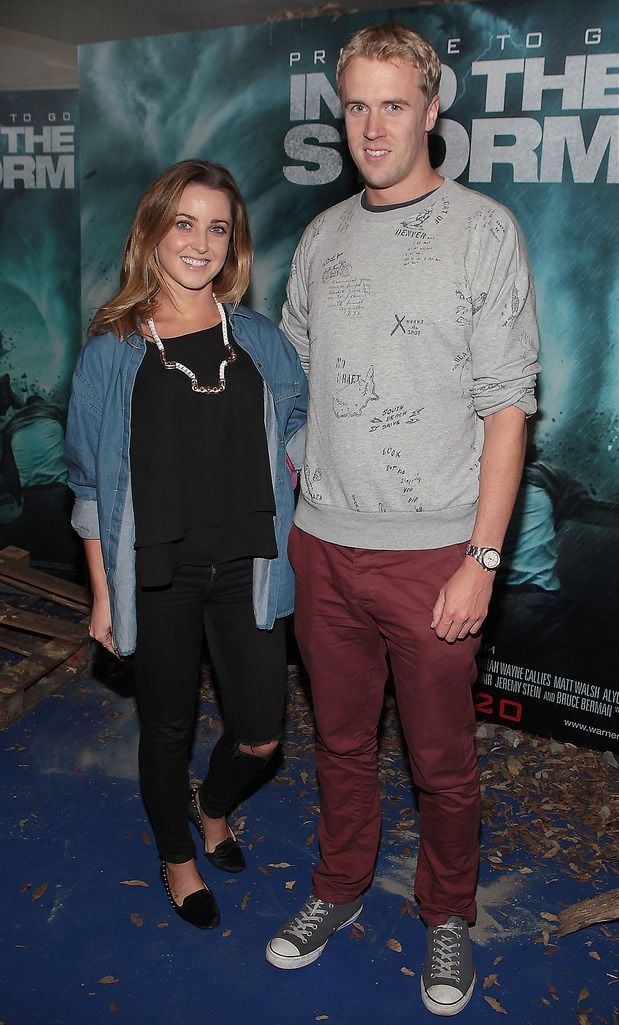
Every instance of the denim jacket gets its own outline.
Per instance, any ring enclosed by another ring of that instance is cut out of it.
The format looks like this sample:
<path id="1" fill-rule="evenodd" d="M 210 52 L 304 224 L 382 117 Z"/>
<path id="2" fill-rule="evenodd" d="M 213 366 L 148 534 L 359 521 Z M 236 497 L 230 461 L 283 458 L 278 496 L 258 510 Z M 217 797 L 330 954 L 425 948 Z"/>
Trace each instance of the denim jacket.
<path id="1" fill-rule="evenodd" d="M 148 343 L 135 332 L 121 341 L 113 332 L 91 338 L 79 356 L 74 375 L 67 422 L 65 455 L 69 473 L 68 483 L 76 495 L 72 519 L 73 528 L 84 539 L 100 539 L 110 598 L 113 636 L 119 655 L 132 654 L 136 644 L 134 520 L 129 462 L 132 390 Z M 288 535 L 294 512 L 294 497 L 290 475 L 286 466 L 286 449 L 296 468 L 302 464 L 307 402 L 307 382 L 296 352 L 284 335 L 266 318 L 245 307 L 227 308 L 234 341 L 250 355 L 264 382 L 264 419 L 276 509 L 274 520 L 278 557 L 273 559 L 254 558 L 253 599 L 256 622 L 260 629 L 270 629 L 276 619 L 293 612 L 294 577 L 286 555 Z"/>

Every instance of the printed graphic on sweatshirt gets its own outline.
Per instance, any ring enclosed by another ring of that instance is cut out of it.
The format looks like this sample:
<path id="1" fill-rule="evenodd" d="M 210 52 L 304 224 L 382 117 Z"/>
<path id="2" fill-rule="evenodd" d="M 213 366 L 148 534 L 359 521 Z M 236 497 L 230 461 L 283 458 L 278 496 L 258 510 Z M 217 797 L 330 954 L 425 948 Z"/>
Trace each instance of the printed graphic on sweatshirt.
<path id="1" fill-rule="evenodd" d="M 320 502 L 324 499 L 320 490 L 320 486 L 322 479 L 322 471 L 318 468 L 314 469 L 306 462 L 303 467 L 303 476 L 305 484 L 305 492 L 313 502 Z"/>
<path id="2" fill-rule="evenodd" d="M 322 283 L 325 284 L 333 280 L 348 278 L 352 270 L 352 265 L 344 258 L 342 253 L 338 252 L 325 261 L 322 274 Z"/>
<path id="3" fill-rule="evenodd" d="M 414 216 L 405 218 L 400 222 L 400 226 L 396 230 L 396 236 L 412 234 L 419 231 L 426 222 L 431 218 L 432 208 L 430 207 L 418 213 Z"/>
<path id="4" fill-rule="evenodd" d="M 402 267 L 407 268 L 414 267 L 423 263 L 439 263 L 440 259 L 435 250 L 435 239 L 434 235 L 428 235 L 423 229 L 406 231 L 402 227 L 399 234 L 404 235 L 410 240 L 409 244 L 402 254 Z"/>
<path id="5" fill-rule="evenodd" d="M 403 221 L 394 229 L 394 237 L 399 238 L 405 238 L 420 241 L 427 240 L 429 237 L 427 233 L 423 228 L 416 224 L 412 224 L 407 221 Z"/>
<path id="6" fill-rule="evenodd" d="M 460 325 L 466 325 L 471 323 L 472 319 L 483 307 L 487 299 L 487 292 L 483 291 L 475 297 L 469 295 L 465 295 L 460 289 L 456 289 L 455 296 L 460 301 L 456 308 L 456 322 Z"/>
<path id="7" fill-rule="evenodd" d="M 406 217 L 395 227 L 394 237 L 407 239 L 410 243 L 403 255 L 403 267 L 412 267 L 422 263 L 428 262 L 439 263 L 439 258 L 434 251 L 436 233 L 431 230 L 438 226 L 446 217 L 450 208 L 450 199 L 445 197 L 425 207 Z"/>
<path id="8" fill-rule="evenodd" d="M 319 237 L 325 218 L 325 214 L 319 214 L 313 221 L 311 225 L 311 230 L 306 236 L 308 243 L 315 241 Z"/>
<path id="9" fill-rule="evenodd" d="M 403 267 L 409 267 L 423 262 L 432 261 L 436 262 L 437 258 L 433 253 L 434 235 L 428 234 L 423 225 L 431 215 L 431 210 L 424 210 L 412 218 L 407 218 L 401 221 L 394 231 L 394 237 L 401 239 L 405 239 L 409 244 L 403 253 Z"/>
<path id="10" fill-rule="evenodd" d="M 497 216 L 496 212 L 490 208 L 486 207 L 482 207 L 468 218 L 468 229 L 471 231 L 479 231 L 488 232 L 499 244 L 502 243 L 506 233 L 506 226 Z"/>
<path id="11" fill-rule="evenodd" d="M 515 283 L 511 288 L 509 297 L 504 306 L 502 314 L 505 318 L 501 325 L 506 328 L 511 328 L 519 313 L 522 306 L 517 285 Z"/>
<path id="12" fill-rule="evenodd" d="M 440 263 L 439 257 L 434 255 L 433 244 L 433 240 L 429 237 L 426 242 L 417 244 L 415 247 L 411 247 L 405 252 L 403 260 L 403 267 L 407 268 L 415 266 L 421 263 Z"/>
<path id="13" fill-rule="evenodd" d="M 456 355 L 453 363 L 452 370 L 457 376 L 462 396 L 465 401 L 467 410 L 472 411 L 474 407 L 473 399 L 470 388 L 472 359 L 470 351 L 466 350 Z"/>
<path id="14" fill-rule="evenodd" d="M 391 483 L 395 480 L 397 488 L 401 493 L 406 505 L 416 512 L 422 512 L 423 508 L 420 497 L 421 475 L 413 472 L 408 469 L 403 461 L 401 449 L 387 444 L 382 450 L 381 456 L 384 462 L 385 474 Z"/>
<path id="15" fill-rule="evenodd" d="M 362 508 L 356 496 L 353 492 L 350 496 L 350 500 L 349 505 L 357 512 L 363 512 Z M 381 514 L 389 512 L 386 506 L 381 500 L 377 504 L 375 509 L 367 510 L 365 511 L 375 511 Z"/>
<path id="16" fill-rule="evenodd" d="M 356 417 L 361 415 L 369 403 L 380 399 L 375 390 L 374 367 L 370 365 L 364 377 L 356 374 L 349 375 L 342 372 L 338 373 L 339 380 L 349 376 L 351 380 L 342 389 L 335 393 L 333 401 L 334 414 L 339 418 Z"/>
<path id="17" fill-rule="evenodd" d="M 361 318 L 366 301 L 370 295 L 370 278 L 359 278 L 349 279 L 342 277 L 337 277 L 329 285 L 329 304 L 351 319 Z"/>
<path id="18" fill-rule="evenodd" d="M 394 310 L 394 323 L 390 333 L 391 337 L 399 337 L 403 335 L 411 337 L 420 337 L 424 323 L 423 319 L 416 317 L 412 314 L 404 313 L 399 313 Z"/>
<path id="19" fill-rule="evenodd" d="M 347 204 L 338 224 L 336 230 L 339 233 L 343 234 L 347 232 L 349 228 L 357 207 L 351 203 Z"/>
<path id="20" fill-rule="evenodd" d="M 432 226 L 436 226 L 441 223 L 448 213 L 450 208 L 450 201 L 448 197 L 444 197 L 441 201 L 436 201 L 427 207 L 422 208 L 410 216 L 406 216 L 400 223 L 399 227 L 394 231 L 396 236 L 414 234 L 425 225 L 427 227 Z"/>
<path id="21" fill-rule="evenodd" d="M 380 415 L 373 417 L 370 423 L 370 433 L 388 430 L 401 425 L 407 425 L 414 424 L 420 421 L 424 407 L 420 407 L 412 410 L 401 404 L 395 406 L 384 408 Z"/>
<path id="22" fill-rule="evenodd" d="M 303 235 L 298 249 L 298 253 L 304 260 L 307 259 L 309 253 L 315 241 L 319 237 L 324 220 L 324 215 L 321 214 L 316 217 Z M 296 274 L 298 270 L 296 263 L 297 254 L 295 253 L 293 260 L 290 274 Z"/>
<path id="23" fill-rule="evenodd" d="M 536 340 L 526 329 L 521 332 L 519 339 L 520 350 L 524 361 L 529 362 L 533 361 L 536 357 L 537 353 L 537 345 Z"/>

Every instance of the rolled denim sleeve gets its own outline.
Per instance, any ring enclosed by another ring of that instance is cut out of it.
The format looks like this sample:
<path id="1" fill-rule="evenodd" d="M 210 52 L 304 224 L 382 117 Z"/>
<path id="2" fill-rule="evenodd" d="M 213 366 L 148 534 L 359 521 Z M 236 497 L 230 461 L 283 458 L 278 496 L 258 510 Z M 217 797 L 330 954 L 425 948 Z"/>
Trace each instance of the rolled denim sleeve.
<path id="1" fill-rule="evenodd" d="M 96 477 L 96 458 L 101 427 L 102 402 L 97 389 L 96 352 L 93 340 L 82 350 L 73 377 L 71 397 L 69 403 L 65 441 L 65 459 L 68 470 L 68 484 L 76 497 L 71 523 L 80 537 L 90 539 L 99 537 L 99 524 L 97 508 Z"/>
<path id="2" fill-rule="evenodd" d="M 76 498 L 74 504 L 71 520 L 72 527 L 83 540 L 96 539 L 100 538 L 100 532 L 97 501 L 93 500 L 87 500 Z"/>

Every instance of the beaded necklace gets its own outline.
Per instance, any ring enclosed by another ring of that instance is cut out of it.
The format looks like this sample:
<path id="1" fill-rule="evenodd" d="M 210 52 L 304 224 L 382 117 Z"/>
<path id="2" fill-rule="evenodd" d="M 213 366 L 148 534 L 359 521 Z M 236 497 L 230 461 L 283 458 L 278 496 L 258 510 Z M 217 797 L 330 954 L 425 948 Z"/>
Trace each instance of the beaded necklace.
<path id="1" fill-rule="evenodd" d="M 162 366 L 167 370 L 177 370 L 183 373 L 190 379 L 192 391 L 202 394 L 217 394 L 223 392 L 226 386 L 225 379 L 225 373 L 227 365 L 233 363 L 236 359 L 236 353 L 229 341 L 225 313 L 222 304 L 213 296 L 221 320 L 224 348 L 227 356 L 220 362 L 218 383 L 214 385 L 204 385 L 200 384 L 195 374 L 181 362 L 168 359 L 162 342 L 157 332 L 153 318 L 147 318 L 147 323 L 153 339 L 158 349 Z"/>

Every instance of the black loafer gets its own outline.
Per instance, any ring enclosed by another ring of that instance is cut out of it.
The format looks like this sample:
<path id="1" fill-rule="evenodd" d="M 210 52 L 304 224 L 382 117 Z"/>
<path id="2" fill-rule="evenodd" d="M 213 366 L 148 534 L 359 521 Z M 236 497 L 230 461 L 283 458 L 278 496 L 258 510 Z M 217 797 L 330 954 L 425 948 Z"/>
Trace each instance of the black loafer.
<path id="1" fill-rule="evenodd" d="M 220 924 L 220 912 L 215 897 L 209 889 L 205 887 L 187 896 L 183 901 L 182 905 L 177 905 L 173 898 L 168 881 L 166 862 L 162 862 L 160 872 L 161 878 L 172 906 L 178 915 L 184 920 L 195 927 L 203 929 L 212 929 Z"/>
<path id="2" fill-rule="evenodd" d="M 245 858 L 241 849 L 233 834 L 227 838 L 216 846 L 213 852 L 207 852 L 205 849 L 205 855 L 210 862 L 216 867 L 222 870 L 232 873 L 237 873 L 243 871 L 246 866 Z"/>
<path id="3" fill-rule="evenodd" d="M 224 871 L 235 873 L 243 871 L 246 867 L 245 859 L 241 848 L 232 831 L 228 825 L 230 836 L 215 846 L 214 852 L 208 852 L 204 846 L 204 853 L 208 860 L 216 867 Z M 206 844 L 206 839 L 200 812 L 198 793 L 198 788 L 194 788 L 190 793 L 189 818 L 198 830 L 204 845 Z"/>

